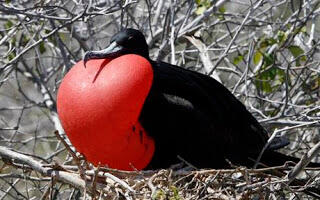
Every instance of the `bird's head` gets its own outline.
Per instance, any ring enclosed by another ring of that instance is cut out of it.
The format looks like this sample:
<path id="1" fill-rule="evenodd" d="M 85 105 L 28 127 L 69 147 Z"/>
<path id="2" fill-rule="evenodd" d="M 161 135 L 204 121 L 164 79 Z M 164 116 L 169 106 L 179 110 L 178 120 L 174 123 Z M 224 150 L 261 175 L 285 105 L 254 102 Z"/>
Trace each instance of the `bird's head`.
<path id="1" fill-rule="evenodd" d="M 111 59 L 127 54 L 134 54 L 139 55 L 148 59 L 149 59 L 149 55 L 148 46 L 147 44 L 144 35 L 138 30 L 129 28 L 121 31 L 116 34 L 111 38 L 109 46 L 105 49 L 98 51 L 90 51 L 86 52 L 83 58 L 85 66 L 88 60 L 93 59 L 103 59 L 107 58 Z"/>

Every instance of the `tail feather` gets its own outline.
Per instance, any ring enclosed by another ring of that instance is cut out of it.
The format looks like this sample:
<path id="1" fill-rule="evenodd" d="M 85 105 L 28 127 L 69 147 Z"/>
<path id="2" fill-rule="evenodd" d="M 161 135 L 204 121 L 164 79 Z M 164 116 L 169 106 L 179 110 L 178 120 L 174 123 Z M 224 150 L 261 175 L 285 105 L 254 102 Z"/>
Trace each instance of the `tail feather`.
<path id="1" fill-rule="evenodd" d="M 298 163 L 300 160 L 300 158 L 292 157 L 293 156 L 288 156 L 278 152 L 274 151 L 268 151 L 264 153 L 260 161 L 260 163 L 261 163 L 267 166 L 279 166 L 283 165 L 287 162 L 290 161 L 296 163 Z M 320 167 L 320 163 L 315 163 L 311 162 L 306 166 L 309 167 Z"/>
<path id="2" fill-rule="evenodd" d="M 285 164 L 286 162 L 290 161 L 295 163 L 299 163 L 300 159 L 295 157 L 285 155 L 281 153 L 274 151 L 267 151 L 262 157 L 260 163 L 263 163 L 264 165 L 271 166 L 281 166 Z M 304 192 L 309 195 L 310 195 L 315 198 L 320 199 L 320 188 L 316 187 L 307 187 L 302 191 Z M 307 185 L 305 180 L 294 179 L 290 184 L 290 185 L 294 186 L 303 186 Z M 308 167 L 320 167 L 320 163 L 314 163 L 310 162 L 307 166 Z M 278 171 L 273 171 L 273 173 L 281 173 L 279 174 L 285 173 L 285 172 L 281 170 L 276 170 Z"/>
<path id="3" fill-rule="evenodd" d="M 278 137 L 273 138 L 272 142 L 271 143 L 270 145 L 269 143 L 268 150 L 275 150 L 280 149 L 288 145 L 289 143 L 290 145 L 290 141 L 285 137 L 282 136 Z"/>

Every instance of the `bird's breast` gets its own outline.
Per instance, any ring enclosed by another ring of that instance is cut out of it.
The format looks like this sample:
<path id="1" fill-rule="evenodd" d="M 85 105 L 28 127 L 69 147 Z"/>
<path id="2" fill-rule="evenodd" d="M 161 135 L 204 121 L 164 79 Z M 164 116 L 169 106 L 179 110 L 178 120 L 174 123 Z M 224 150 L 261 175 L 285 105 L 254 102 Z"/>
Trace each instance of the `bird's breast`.
<path id="1" fill-rule="evenodd" d="M 89 60 L 85 69 L 82 61 L 78 62 L 67 74 L 62 81 L 57 96 L 57 105 L 59 117 L 64 129 L 70 140 L 77 150 L 83 154 L 91 163 L 106 165 L 113 168 L 128 170 L 144 168 L 151 159 L 154 151 L 154 142 L 146 133 L 138 121 L 139 116 L 145 100 L 151 87 L 153 79 L 153 73 L 151 65 L 145 58 L 135 55 L 125 55 L 112 60 L 103 59 L 99 60 Z"/>

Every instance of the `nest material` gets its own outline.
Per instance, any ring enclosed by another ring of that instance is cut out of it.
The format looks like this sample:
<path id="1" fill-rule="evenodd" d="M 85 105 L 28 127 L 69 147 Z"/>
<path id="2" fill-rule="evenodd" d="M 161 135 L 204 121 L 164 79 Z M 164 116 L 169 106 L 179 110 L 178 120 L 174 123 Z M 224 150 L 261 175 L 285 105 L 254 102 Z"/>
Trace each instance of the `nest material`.
<path id="1" fill-rule="evenodd" d="M 290 182 L 286 173 L 294 168 L 289 165 L 269 168 L 255 169 L 250 169 L 239 167 L 234 169 L 214 170 L 189 170 L 185 168 L 181 169 L 170 169 L 150 171 L 123 171 L 101 167 L 95 167 L 84 160 L 76 159 L 73 165 L 59 164 L 57 161 L 52 164 L 45 164 L 40 158 L 29 155 L 4 147 L 0 147 L 0 153 L 3 163 L 1 170 L 6 171 L 9 176 L 16 174 L 17 178 L 33 182 L 33 184 L 45 189 L 42 195 L 42 200 L 54 193 L 70 198 L 77 193 L 77 197 L 85 197 L 85 199 L 168 199 L 172 200 L 183 199 L 252 199 L 289 198 L 303 195 L 303 198 L 311 197 L 319 197 L 315 193 L 320 194 L 319 182 L 316 179 L 320 169 L 304 169 L 304 176 L 300 176 L 303 181 L 295 179 Z M 19 178 L 18 174 L 24 174 Z"/>
<path id="2" fill-rule="evenodd" d="M 235 169 L 225 170 L 203 170 L 191 171 L 183 169 L 175 170 L 170 169 L 153 171 L 127 172 L 103 168 L 96 169 L 96 176 L 92 176 L 86 181 L 96 187 L 92 189 L 101 197 L 108 199 L 120 198 L 127 199 L 219 199 L 268 199 L 274 197 L 277 199 L 304 195 L 301 191 L 309 192 L 305 190 L 308 187 L 315 186 L 315 183 L 306 185 L 296 185 L 300 183 L 294 183 L 295 186 L 289 186 L 285 177 L 284 171 L 291 167 L 285 166 L 280 167 L 268 168 L 254 170 L 240 167 Z M 91 175 L 95 174 L 91 170 Z M 283 176 L 278 175 L 283 174 Z M 95 181 L 96 183 L 92 184 Z"/>

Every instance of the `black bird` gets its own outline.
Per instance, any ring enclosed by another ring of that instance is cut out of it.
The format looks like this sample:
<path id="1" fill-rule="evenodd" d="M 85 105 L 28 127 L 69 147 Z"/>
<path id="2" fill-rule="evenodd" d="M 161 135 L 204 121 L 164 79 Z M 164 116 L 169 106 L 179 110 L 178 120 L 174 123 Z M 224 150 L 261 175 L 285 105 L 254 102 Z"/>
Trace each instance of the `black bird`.
<path id="1" fill-rule="evenodd" d="M 263 148 L 267 143 L 268 135 L 265 130 L 247 110 L 244 105 L 221 84 L 214 79 L 206 75 L 163 62 L 150 60 L 148 46 L 144 36 L 140 31 L 133 29 L 124 29 L 112 37 L 109 46 L 105 50 L 87 52 L 84 57 L 84 63 L 91 59 L 115 58 L 125 54 L 137 54 L 147 59 L 152 65 L 154 76 L 153 83 L 140 115 L 139 120 L 149 136 L 155 140 L 155 152 L 152 161 L 147 168 L 166 168 L 183 160 L 199 168 L 223 168 L 228 167 L 232 164 L 252 167 Z M 268 147 L 264 153 L 261 162 L 269 166 L 282 165 L 288 160 L 299 160 L 273 151 L 289 144 L 287 140 L 282 138 L 277 138 Z"/>

